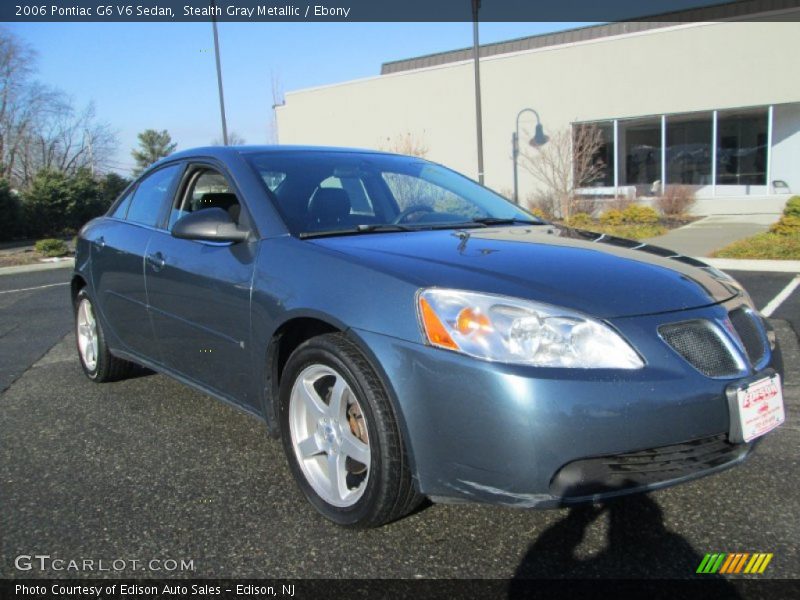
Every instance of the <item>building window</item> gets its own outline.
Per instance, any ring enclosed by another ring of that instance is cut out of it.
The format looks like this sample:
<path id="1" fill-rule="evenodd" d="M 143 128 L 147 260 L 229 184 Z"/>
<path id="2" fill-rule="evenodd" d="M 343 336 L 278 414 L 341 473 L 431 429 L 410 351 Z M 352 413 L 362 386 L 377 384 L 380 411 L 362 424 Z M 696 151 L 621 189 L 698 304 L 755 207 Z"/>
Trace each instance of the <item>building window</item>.
<path id="1" fill-rule="evenodd" d="M 711 175 L 712 114 L 708 113 L 668 116 L 666 132 L 667 184 L 711 185 Z"/>
<path id="2" fill-rule="evenodd" d="M 714 113 L 710 112 L 665 115 L 665 135 L 662 137 L 662 116 L 653 116 L 584 123 L 598 128 L 601 132 L 601 144 L 595 154 L 597 164 L 603 164 L 599 177 L 584 183 L 583 187 L 613 187 L 615 168 L 618 174 L 618 186 L 636 186 L 638 195 L 647 195 L 661 188 L 653 184 L 705 186 L 715 185 L 767 185 L 769 107 L 752 108 L 721 110 L 717 112 L 716 140 L 713 139 Z M 614 122 L 617 126 L 617 149 L 614 143 Z M 716 162 L 716 174 L 712 177 L 713 163 Z M 716 144 L 716 161 L 712 159 Z"/>
<path id="3" fill-rule="evenodd" d="M 650 189 L 656 181 L 662 180 L 661 171 L 661 120 L 659 116 L 640 119 L 619 120 L 618 129 L 618 140 L 620 147 L 619 180 L 621 185 L 636 185 Z"/>
<path id="4" fill-rule="evenodd" d="M 767 141 L 767 108 L 719 112 L 717 130 L 717 185 L 766 185 Z"/>

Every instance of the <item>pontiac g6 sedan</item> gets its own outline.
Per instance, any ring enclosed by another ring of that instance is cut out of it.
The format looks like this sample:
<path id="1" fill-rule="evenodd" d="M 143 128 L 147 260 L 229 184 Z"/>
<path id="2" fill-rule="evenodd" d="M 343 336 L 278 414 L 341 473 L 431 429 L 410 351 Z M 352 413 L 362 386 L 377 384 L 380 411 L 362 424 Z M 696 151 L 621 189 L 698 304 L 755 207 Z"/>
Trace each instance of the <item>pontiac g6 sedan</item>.
<path id="1" fill-rule="evenodd" d="M 245 147 L 197 149 L 174 154 L 154 165 L 123 193 L 106 215 L 87 224 L 80 233 L 72 287 L 79 357 L 86 375 L 96 383 L 121 378 L 138 363 L 263 418 L 271 435 L 281 438 L 293 476 L 310 503 L 328 519 L 345 526 L 378 526 L 405 515 L 425 497 L 442 502 L 478 502 L 545 508 L 651 490 L 701 477 L 740 463 L 764 434 L 783 422 L 782 363 L 775 336 L 736 281 L 702 262 L 653 246 L 543 222 L 489 190 L 440 165 L 413 157 L 335 148 Z"/>

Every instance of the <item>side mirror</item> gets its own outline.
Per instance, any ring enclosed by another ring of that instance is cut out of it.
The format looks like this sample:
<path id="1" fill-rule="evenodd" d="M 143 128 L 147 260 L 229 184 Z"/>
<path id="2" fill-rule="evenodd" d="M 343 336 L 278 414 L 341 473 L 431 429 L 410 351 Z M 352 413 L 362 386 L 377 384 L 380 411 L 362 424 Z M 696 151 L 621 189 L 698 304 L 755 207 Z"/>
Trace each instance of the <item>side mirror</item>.
<path id="1" fill-rule="evenodd" d="M 240 230 L 226 211 L 217 207 L 213 207 L 192 212 L 180 218 L 174 225 L 172 231 L 172 236 L 176 238 L 220 242 L 236 242 L 245 241 L 249 236 L 249 232 Z"/>

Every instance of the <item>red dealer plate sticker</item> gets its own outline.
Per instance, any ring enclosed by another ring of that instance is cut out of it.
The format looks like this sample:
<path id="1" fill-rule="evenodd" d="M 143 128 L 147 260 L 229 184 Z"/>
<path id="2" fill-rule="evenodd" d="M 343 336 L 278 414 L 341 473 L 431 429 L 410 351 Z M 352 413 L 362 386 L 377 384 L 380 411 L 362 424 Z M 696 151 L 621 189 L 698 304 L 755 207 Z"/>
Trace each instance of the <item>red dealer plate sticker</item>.
<path id="1" fill-rule="evenodd" d="M 784 422 L 785 415 L 780 378 L 777 374 L 770 377 L 756 381 L 737 391 L 737 405 L 742 436 L 744 441 L 748 442 L 767 433 Z"/>

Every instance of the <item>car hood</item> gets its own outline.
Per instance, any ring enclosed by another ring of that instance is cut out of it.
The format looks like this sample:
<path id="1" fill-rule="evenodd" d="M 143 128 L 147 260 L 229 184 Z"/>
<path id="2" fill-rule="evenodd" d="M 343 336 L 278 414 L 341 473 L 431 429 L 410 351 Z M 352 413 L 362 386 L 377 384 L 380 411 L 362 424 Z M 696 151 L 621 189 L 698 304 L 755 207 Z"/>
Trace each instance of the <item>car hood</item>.
<path id="1" fill-rule="evenodd" d="M 604 318 L 635 316 L 685 310 L 720 303 L 743 292 L 737 283 L 716 269 L 701 262 L 649 244 L 553 225 L 538 225 L 369 234 L 316 238 L 309 242 L 346 255 L 354 261 L 402 278 L 420 287 L 445 287 L 515 296 L 561 306 Z"/>

